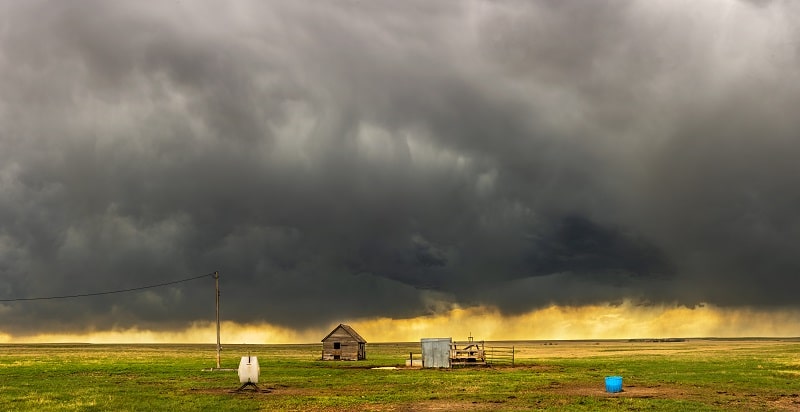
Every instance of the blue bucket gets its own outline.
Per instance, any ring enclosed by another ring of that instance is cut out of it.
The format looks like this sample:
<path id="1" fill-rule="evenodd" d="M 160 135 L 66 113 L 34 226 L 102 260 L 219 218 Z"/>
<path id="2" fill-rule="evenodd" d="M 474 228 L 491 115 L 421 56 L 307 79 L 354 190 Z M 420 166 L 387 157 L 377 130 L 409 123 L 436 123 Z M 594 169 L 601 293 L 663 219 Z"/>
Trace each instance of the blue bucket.
<path id="1" fill-rule="evenodd" d="M 606 392 L 613 393 L 622 392 L 622 386 L 623 378 L 620 376 L 605 376 L 605 382 Z"/>

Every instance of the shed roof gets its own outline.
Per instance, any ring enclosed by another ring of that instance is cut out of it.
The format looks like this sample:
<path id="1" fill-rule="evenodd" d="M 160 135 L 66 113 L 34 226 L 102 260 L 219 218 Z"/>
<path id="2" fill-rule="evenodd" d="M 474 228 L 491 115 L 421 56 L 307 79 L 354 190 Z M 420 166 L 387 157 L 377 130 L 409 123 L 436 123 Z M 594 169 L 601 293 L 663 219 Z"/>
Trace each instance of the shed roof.
<path id="1" fill-rule="evenodd" d="M 348 334 L 355 340 L 360 343 L 366 343 L 366 340 L 357 333 L 353 328 L 348 325 L 344 324 L 340 324 L 330 332 L 326 337 L 322 339 L 323 343 L 325 341 L 340 328 L 344 330 Z"/>

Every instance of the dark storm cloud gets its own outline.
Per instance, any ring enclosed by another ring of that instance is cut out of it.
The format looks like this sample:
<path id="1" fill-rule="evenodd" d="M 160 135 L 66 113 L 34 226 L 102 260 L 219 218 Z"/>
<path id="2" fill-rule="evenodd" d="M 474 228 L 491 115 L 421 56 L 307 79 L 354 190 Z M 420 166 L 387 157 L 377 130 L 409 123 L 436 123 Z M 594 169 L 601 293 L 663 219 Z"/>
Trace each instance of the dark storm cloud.
<path id="1" fill-rule="evenodd" d="M 800 104 L 798 7 L 789 2 L 427 2 L 253 3 L 150 2 L 29 2 L 2 2 L 0 42 L 0 298 L 44 296 L 130 288 L 220 270 L 226 319 L 318 326 L 358 316 L 415 316 L 451 304 L 488 304 L 516 313 L 552 303 L 575 305 L 628 299 L 693 305 L 704 302 L 726 305 L 795 305 L 800 196 L 796 167 L 800 123 L 792 110 Z M 211 280 L 135 293 L 76 300 L 0 304 L 4 331 L 11 333 L 139 327 L 170 328 L 213 317 Z"/>

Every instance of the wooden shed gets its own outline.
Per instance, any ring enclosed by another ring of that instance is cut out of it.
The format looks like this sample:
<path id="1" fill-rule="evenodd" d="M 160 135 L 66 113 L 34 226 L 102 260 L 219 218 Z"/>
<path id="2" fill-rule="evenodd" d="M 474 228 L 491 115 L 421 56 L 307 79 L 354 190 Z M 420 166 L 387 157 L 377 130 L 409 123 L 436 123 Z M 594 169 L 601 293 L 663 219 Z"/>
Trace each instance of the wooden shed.
<path id="1" fill-rule="evenodd" d="M 350 326 L 344 324 L 340 324 L 330 332 L 322 341 L 323 346 L 322 353 L 322 360 L 361 360 L 366 359 L 365 350 L 366 341 Z"/>

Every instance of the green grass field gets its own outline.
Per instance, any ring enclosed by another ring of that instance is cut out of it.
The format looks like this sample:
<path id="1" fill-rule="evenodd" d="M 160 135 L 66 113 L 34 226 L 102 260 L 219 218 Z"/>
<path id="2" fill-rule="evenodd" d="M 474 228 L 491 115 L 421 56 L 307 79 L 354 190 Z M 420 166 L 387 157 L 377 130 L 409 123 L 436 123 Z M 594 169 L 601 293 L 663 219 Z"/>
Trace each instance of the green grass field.
<path id="1" fill-rule="evenodd" d="M 667 411 L 800 410 L 800 340 L 690 340 L 658 343 L 610 341 L 592 342 L 513 342 L 517 349 L 516 367 L 491 367 L 444 370 L 418 369 L 375 370 L 371 367 L 401 366 L 410 352 L 420 353 L 419 343 L 367 344 L 367 361 L 319 362 L 321 345 L 256 345 L 224 347 L 222 367 L 237 368 L 240 356 L 257 355 L 261 366 L 260 391 L 231 392 L 240 385 L 235 371 L 202 371 L 215 365 L 214 345 L 0 345 L 0 410 L 73 410 L 126 411 L 235 410 L 415 411 L 484 410 L 662 410 Z M 624 379 L 623 393 L 606 394 L 603 380 L 605 375 L 621 375 Z"/>

